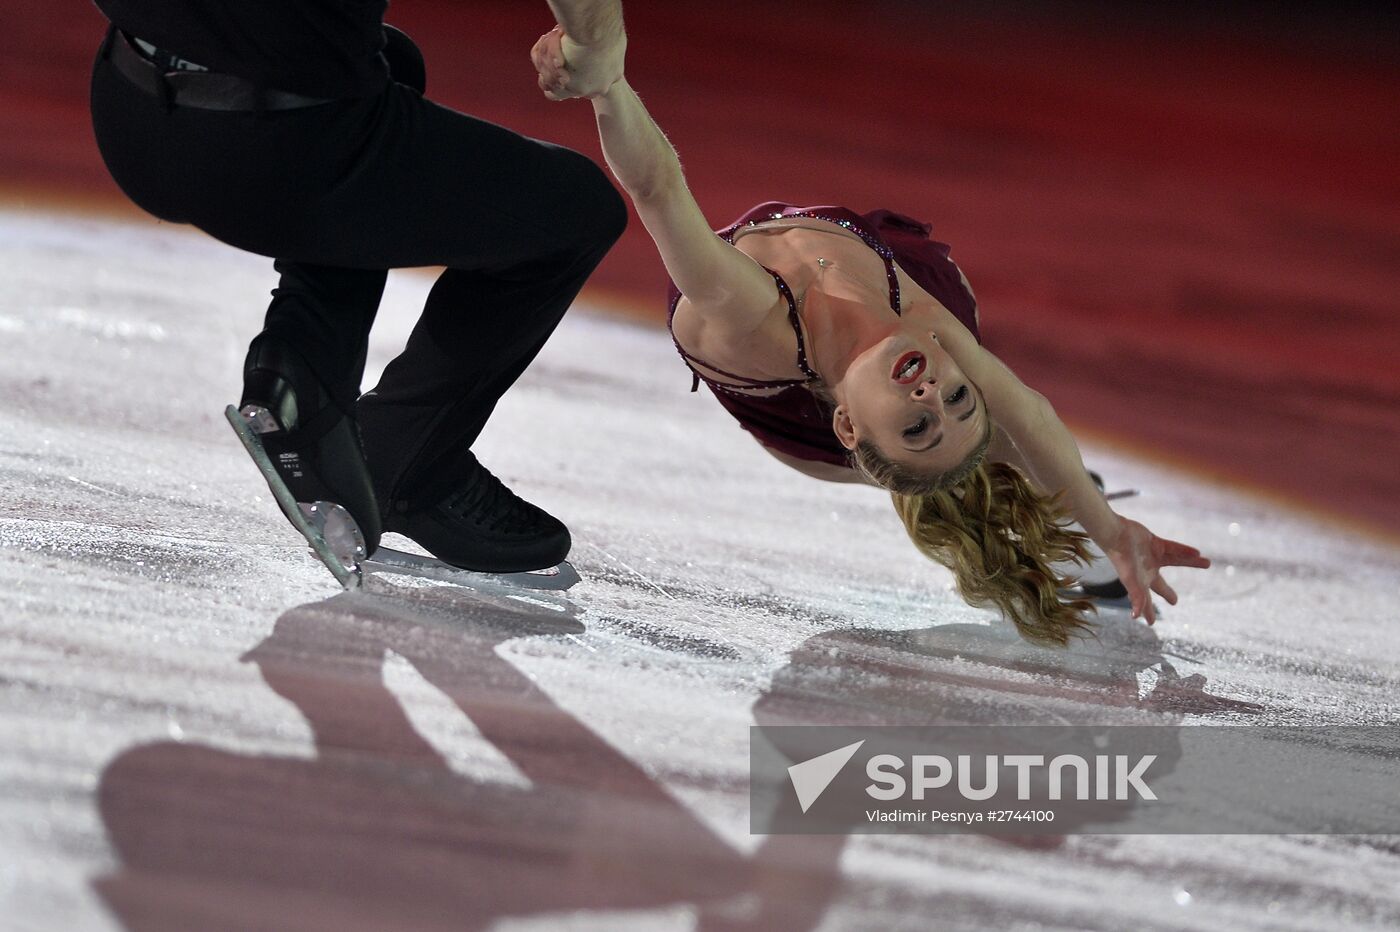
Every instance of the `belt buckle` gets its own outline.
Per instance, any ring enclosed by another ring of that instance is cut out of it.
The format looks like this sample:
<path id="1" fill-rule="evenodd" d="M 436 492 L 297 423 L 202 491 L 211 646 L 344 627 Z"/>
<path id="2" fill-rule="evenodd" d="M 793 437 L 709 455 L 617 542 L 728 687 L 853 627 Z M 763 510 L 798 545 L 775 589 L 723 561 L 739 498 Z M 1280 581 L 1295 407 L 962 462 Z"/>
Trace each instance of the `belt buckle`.
<path id="1" fill-rule="evenodd" d="M 152 43 L 134 36 L 127 36 L 133 47 L 144 57 L 163 72 L 191 72 L 195 73 L 208 72 L 209 68 L 179 56 L 172 52 L 158 47 Z"/>

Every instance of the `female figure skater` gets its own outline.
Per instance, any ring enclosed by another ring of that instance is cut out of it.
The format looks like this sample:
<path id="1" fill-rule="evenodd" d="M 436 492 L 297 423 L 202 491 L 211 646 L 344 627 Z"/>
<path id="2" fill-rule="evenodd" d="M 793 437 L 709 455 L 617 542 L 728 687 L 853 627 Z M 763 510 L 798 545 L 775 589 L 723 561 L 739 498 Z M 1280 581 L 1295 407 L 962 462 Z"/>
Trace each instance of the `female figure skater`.
<path id="1" fill-rule="evenodd" d="M 975 297 L 943 245 L 928 240 L 929 226 L 885 210 L 863 215 L 836 206 L 803 208 L 775 202 L 759 205 L 724 230 L 712 231 L 687 188 L 676 153 L 623 76 L 603 92 L 571 93 L 572 39 L 558 26 L 539 40 L 532 52 L 541 88 L 549 99 L 591 98 L 606 160 L 654 240 L 672 280 L 669 324 L 677 348 L 695 374 L 770 454 L 804 474 L 827 480 L 868 482 L 887 489 L 916 547 L 954 572 L 961 595 L 974 605 L 997 605 L 1030 640 L 1064 645 L 1081 628 L 1093 603 L 1059 594 L 1070 581 L 1054 565 L 1090 559 L 1090 539 L 1111 560 L 1131 600 L 1134 617 L 1155 621 L 1150 591 L 1175 604 L 1176 594 L 1159 573 L 1163 566 L 1209 567 L 1196 548 L 1157 537 L 1141 524 L 1115 514 L 1085 469 L 1076 443 L 1047 400 L 979 344 Z"/>

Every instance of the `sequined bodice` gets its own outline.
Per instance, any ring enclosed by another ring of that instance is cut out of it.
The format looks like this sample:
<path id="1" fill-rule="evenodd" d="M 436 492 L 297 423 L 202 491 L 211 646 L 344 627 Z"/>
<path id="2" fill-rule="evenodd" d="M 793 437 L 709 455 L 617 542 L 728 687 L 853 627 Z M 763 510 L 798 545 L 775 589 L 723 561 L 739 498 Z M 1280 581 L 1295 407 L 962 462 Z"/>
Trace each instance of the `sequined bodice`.
<path id="1" fill-rule="evenodd" d="M 807 384 L 818 379 L 818 375 L 810 366 L 800 321 L 797 298 L 783 275 L 766 266 L 762 266 L 773 278 L 778 291 L 788 306 L 788 319 L 797 340 L 797 364 L 804 377 L 784 379 L 758 379 L 727 371 L 688 352 L 672 335 L 677 350 L 692 368 L 693 376 L 692 391 L 696 391 L 702 380 L 714 390 L 750 396 L 752 389 L 778 389 Z M 836 225 L 854 234 L 880 257 L 884 265 L 888 284 L 890 309 L 898 316 L 902 310 L 900 284 L 892 250 L 869 229 L 861 216 L 844 208 L 834 207 L 790 208 L 738 222 L 716 233 L 731 244 L 748 231 L 786 220 L 817 220 Z M 723 376 L 733 382 L 719 381 L 697 371 L 696 364 Z M 679 297 L 671 302 L 670 317 L 674 316 Z M 793 223 L 793 227 L 820 229 Z"/>
<path id="2" fill-rule="evenodd" d="M 832 431 L 832 413 L 825 403 L 806 388 L 817 376 L 809 365 L 798 314 L 799 302 L 784 277 L 768 269 L 788 310 L 788 318 L 797 340 L 797 364 L 804 377 L 772 380 L 748 378 L 716 368 L 676 346 L 693 371 L 692 391 L 704 380 L 718 401 L 759 443 L 771 450 L 803 460 L 849 467 L 848 453 Z M 978 332 L 976 306 L 955 263 L 949 257 L 949 246 L 930 239 L 931 226 L 907 216 L 883 209 L 861 215 L 840 207 L 800 207 L 769 201 L 750 209 L 734 225 L 717 232 L 731 243 L 746 231 L 765 229 L 789 217 L 798 226 L 828 232 L 845 241 L 851 238 L 809 221 L 822 219 L 854 234 L 881 258 L 887 276 L 890 308 L 896 314 L 901 313 L 900 278 L 902 274 L 949 309 L 976 336 Z M 878 279 L 861 277 L 855 279 L 872 311 L 884 302 L 871 298 L 871 289 L 883 292 Z M 672 284 L 669 291 L 669 308 L 672 321 L 681 294 Z M 833 246 L 836 270 L 841 270 L 846 252 Z M 698 366 L 730 381 L 721 381 L 694 370 Z M 815 261 L 820 253 L 809 255 L 803 247 L 801 262 Z M 849 253 L 860 256 L 861 246 L 851 241 Z M 844 269 L 850 278 L 855 265 Z M 818 269 L 818 278 L 831 270 Z"/>

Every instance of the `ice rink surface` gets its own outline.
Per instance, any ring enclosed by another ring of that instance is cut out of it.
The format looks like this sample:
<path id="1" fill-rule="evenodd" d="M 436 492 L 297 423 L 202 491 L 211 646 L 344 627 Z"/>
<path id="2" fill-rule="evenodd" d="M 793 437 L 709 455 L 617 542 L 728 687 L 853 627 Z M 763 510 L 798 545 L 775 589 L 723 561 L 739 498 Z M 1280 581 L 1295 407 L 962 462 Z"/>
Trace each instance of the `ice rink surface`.
<path id="1" fill-rule="evenodd" d="M 1400 553 L 1333 527 L 1090 445 L 1085 457 L 1113 486 L 1143 489 L 1120 510 L 1213 556 L 1217 568 L 1171 576 L 1182 597 L 1153 630 L 1106 606 L 1097 639 L 1057 653 L 1023 645 L 1004 621 L 960 602 L 947 573 L 914 553 L 882 492 L 805 480 L 771 460 L 704 394 L 695 395 L 666 335 L 577 308 L 499 410 L 475 449 L 509 485 L 569 523 L 581 582 L 563 605 L 529 604 L 490 593 L 373 580 L 367 593 L 343 595 L 282 519 L 220 414 L 237 397 L 240 362 L 273 282 L 270 264 L 170 226 L 8 211 L 0 214 L 0 897 L 3 929 L 556 929 L 1393 929 L 1400 925 L 1400 843 L 1392 836 L 1073 836 L 1031 841 L 962 836 L 751 837 L 747 793 L 749 725 L 795 723 L 1400 724 L 1400 642 L 1395 619 Z M 431 279 L 393 275 L 372 349 L 370 381 L 405 337 Z"/>

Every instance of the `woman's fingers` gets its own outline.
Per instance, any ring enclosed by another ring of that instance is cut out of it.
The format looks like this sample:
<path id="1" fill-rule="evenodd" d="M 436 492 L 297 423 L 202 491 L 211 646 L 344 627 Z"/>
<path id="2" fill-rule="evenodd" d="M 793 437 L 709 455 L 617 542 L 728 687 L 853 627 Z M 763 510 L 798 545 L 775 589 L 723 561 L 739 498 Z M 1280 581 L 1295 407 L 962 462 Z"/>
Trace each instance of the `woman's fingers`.
<path id="1" fill-rule="evenodd" d="M 1150 593 L 1140 580 L 1133 576 L 1124 576 L 1121 580 L 1128 591 L 1132 617 L 1136 618 L 1141 616 L 1146 617 L 1144 613 L 1151 610 Z"/>
<path id="2" fill-rule="evenodd" d="M 1144 527 L 1132 521 L 1125 521 L 1125 529 L 1114 547 L 1105 549 L 1119 571 L 1119 578 L 1128 591 L 1133 617 L 1142 617 L 1150 626 L 1156 622 L 1156 611 L 1152 601 L 1153 592 L 1159 595 L 1171 606 L 1178 603 L 1177 593 L 1160 575 L 1162 567 L 1177 566 L 1208 569 L 1212 562 L 1201 554 L 1198 549 L 1183 543 L 1157 537 Z"/>
<path id="3" fill-rule="evenodd" d="M 1159 538 L 1161 542 L 1161 554 L 1160 565 L 1169 565 L 1199 568 L 1209 568 L 1211 564 L 1210 559 L 1202 556 L 1197 548 L 1178 542 Z"/>

